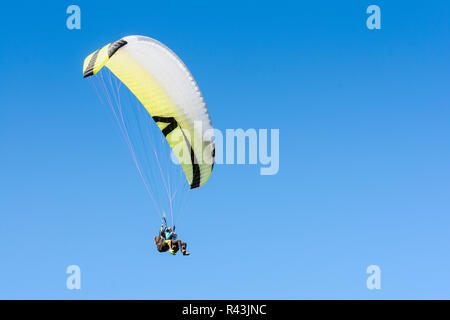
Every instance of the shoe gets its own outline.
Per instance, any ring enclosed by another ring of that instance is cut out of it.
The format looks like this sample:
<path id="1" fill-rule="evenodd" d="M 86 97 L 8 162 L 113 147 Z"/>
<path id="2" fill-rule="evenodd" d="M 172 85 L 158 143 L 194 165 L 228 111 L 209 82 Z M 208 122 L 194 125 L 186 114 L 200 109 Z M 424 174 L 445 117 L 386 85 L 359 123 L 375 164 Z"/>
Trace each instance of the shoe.
<path id="1" fill-rule="evenodd" d="M 173 249 L 170 249 L 169 251 L 172 255 L 176 255 L 176 254 Z"/>
<path id="2" fill-rule="evenodd" d="M 184 250 L 183 255 L 186 256 L 190 255 L 190 253 L 185 251 Z"/>

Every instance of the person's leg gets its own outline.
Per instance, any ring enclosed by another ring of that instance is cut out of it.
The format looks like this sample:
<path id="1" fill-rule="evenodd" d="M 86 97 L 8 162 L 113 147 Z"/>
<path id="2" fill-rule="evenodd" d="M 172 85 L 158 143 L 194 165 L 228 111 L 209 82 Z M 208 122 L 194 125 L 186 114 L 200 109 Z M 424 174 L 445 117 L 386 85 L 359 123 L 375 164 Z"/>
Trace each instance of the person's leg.
<path id="1" fill-rule="evenodd" d="M 185 255 L 189 255 L 190 253 L 187 252 L 187 243 L 185 242 L 180 241 L 180 248 L 184 256 Z"/>
<path id="2" fill-rule="evenodd" d="M 172 250 L 173 248 L 174 252 L 178 252 L 179 249 L 181 249 L 180 243 L 181 244 L 180 240 L 172 240 Z"/>
<path id="3" fill-rule="evenodd" d="M 176 255 L 176 253 L 178 250 L 176 242 L 176 240 L 168 240 L 169 248 L 170 248 L 169 251 L 171 254 Z"/>
<path id="4" fill-rule="evenodd" d="M 169 249 L 169 247 L 165 240 L 162 240 L 160 243 L 161 248 L 161 252 L 167 252 Z"/>

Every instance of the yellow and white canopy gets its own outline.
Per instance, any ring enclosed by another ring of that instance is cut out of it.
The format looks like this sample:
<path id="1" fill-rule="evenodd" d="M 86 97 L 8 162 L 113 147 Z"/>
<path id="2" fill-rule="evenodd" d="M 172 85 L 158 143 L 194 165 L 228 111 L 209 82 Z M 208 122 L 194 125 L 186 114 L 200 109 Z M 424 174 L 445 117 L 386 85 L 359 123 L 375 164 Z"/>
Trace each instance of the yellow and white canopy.
<path id="1" fill-rule="evenodd" d="M 202 95 L 192 75 L 182 61 L 168 48 L 161 43 L 149 37 L 132 35 L 128 36 L 109 44 L 89 55 L 84 61 L 83 70 L 84 77 L 95 75 L 104 65 L 119 79 L 123 82 L 138 99 L 150 114 L 161 130 L 178 159 L 192 189 L 204 184 L 210 177 L 214 161 L 214 146 L 211 120 Z"/>

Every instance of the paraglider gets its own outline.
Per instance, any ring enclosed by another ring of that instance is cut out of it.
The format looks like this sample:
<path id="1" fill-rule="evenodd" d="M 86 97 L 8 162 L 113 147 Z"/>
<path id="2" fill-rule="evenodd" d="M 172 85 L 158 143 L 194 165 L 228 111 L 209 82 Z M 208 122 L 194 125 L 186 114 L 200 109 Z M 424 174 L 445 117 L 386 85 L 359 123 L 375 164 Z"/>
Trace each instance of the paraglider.
<path id="1" fill-rule="evenodd" d="M 180 250 L 185 257 L 191 254 L 187 250 L 187 243 L 176 238 L 178 237 L 175 231 L 175 225 L 173 230 L 169 227 L 164 227 L 164 224 L 162 224 L 158 235 L 154 237 L 154 242 L 159 252 L 165 252 L 169 251 L 172 255 L 176 255 L 176 253 Z"/>
<path id="2" fill-rule="evenodd" d="M 91 79 L 95 74 L 98 81 L 93 83 L 97 92 L 102 94 L 112 110 L 147 192 L 162 220 L 166 222 L 164 212 L 169 212 L 173 227 L 175 224 L 175 214 L 182 210 L 176 206 L 182 203 L 187 190 L 203 186 L 210 177 L 213 169 L 215 149 L 211 119 L 202 94 L 192 75 L 180 58 L 163 44 L 149 37 L 133 35 L 125 37 L 104 46 L 86 57 L 83 67 L 83 77 Z M 180 250 L 186 254 L 186 244 L 176 238 L 176 234 L 166 224 L 167 234 L 156 236 L 154 240 L 159 252 Z"/>

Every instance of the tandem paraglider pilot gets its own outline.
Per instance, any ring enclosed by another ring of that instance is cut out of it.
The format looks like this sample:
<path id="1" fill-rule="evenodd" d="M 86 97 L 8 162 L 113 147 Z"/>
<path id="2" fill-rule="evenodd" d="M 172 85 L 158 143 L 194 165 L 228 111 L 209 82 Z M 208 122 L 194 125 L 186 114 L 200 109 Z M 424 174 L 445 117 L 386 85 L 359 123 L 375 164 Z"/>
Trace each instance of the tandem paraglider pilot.
<path id="1" fill-rule="evenodd" d="M 180 249 L 184 256 L 190 255 L 190 253 L 186 251 L 187 246 L 186 242 L 180 241 L 182 240 L 177 239 L 177 234 L 170 227 L 166 227 L 162 224 L 158 235 L 154 237 L 154 242 L 159 252 L 165 252 L 169 251 L 171 254 L 175 255 Z"/>

